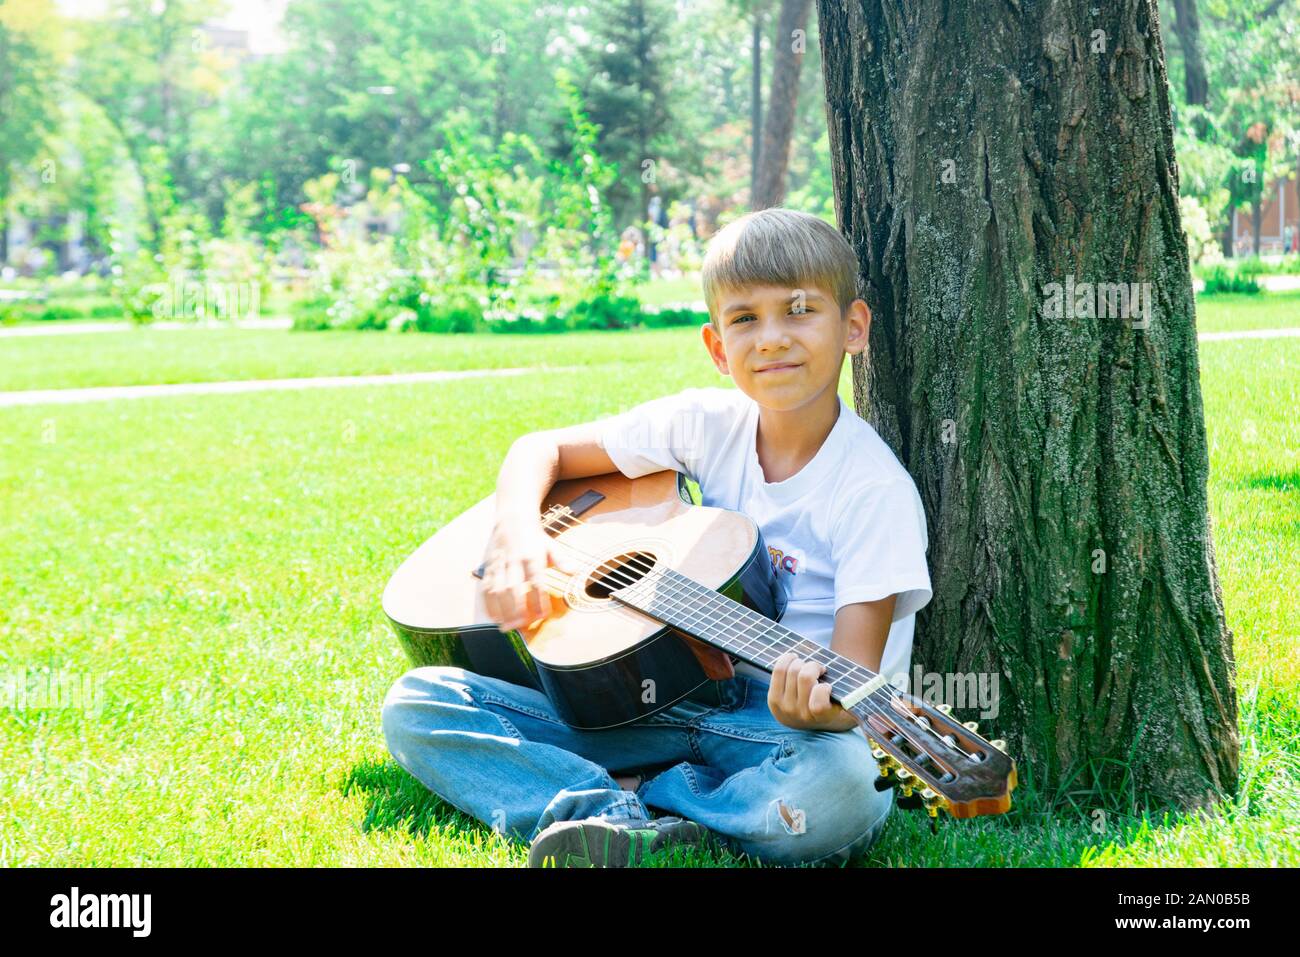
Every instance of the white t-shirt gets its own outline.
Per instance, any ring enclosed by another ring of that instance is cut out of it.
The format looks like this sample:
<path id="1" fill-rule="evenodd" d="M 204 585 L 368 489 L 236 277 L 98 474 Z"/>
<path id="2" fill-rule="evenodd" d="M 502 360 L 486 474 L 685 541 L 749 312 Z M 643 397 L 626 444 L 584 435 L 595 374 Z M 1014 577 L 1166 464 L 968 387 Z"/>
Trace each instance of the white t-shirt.
<path id="1" fill-rule="evenodd" d="M 800 635 L 829 649 L 836 611 L 844 605 L 898 595 L 880 669 L 896 683 L 905 680 L 910 661 L 915 615 L 932 597 L 925 554 L 928 543 L 924 511 L 913 480 L 877 432 L 841 399 L 836 423 L 818 452 L 798 473 L 779 483 L 766 482 L 755 450 L 759 406 L 737 388 L 694 388 L 643 403 L 603 421 L 601 440 L 608 455 L 623 474 L 631 479 L 667 468 L 682 472 L 699 484 L 704 505 L 738 510 L 757 522 L 788 603 L 780 623 Z M 736 672 L 767 683 L 771 675 L 745 662 L 736 662 Z"/>

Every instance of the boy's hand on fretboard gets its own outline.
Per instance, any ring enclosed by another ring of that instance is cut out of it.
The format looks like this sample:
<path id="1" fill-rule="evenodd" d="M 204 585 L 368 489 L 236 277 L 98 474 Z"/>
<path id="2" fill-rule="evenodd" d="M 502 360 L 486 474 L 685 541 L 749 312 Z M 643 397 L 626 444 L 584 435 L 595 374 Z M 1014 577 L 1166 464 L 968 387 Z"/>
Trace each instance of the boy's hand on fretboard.
<path id="1" fill-rule="evenodd" d="M 783 725 L 800 730 L 848 731 L 857 726 L 857 720 L 837 703 L 831 701 L 831 684 L 818 681 L 826 666 L 818 661 L 800 659 L 792 652 L 786 651 L 774 663 L 768 693 L 768 704 L 772 714 Z"/>

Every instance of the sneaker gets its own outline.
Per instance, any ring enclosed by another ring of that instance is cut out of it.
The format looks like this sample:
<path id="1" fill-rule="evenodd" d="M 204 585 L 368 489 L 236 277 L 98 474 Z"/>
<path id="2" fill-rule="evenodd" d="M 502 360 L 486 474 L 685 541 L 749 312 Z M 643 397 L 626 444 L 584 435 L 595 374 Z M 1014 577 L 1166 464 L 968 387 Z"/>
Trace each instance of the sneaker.
<path id="1" fill-rule="evenodd" d="M 664 816 L 652 819 L 613 819 L 596 817 L 572 821 L 557 821 L 538 834 L 531 843 L 528 867 L 628 867 L 641 865 L 648 856 L 672 846 L 699 844 L 708 832 L 703 826 L 676 816 Z"/>

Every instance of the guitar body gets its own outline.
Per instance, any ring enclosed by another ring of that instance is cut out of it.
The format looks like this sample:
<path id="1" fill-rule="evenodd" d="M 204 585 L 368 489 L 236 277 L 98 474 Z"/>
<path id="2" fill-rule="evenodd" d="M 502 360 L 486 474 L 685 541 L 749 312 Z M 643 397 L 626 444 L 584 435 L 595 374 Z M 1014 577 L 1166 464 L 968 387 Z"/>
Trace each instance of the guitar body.
<path id="1" fill-rule="evenodd" d="M 553 611 L 518 629 L 502 632 L 486 614 L 481 573 L 495 518 L 495 495 L 488 496 L 444 526 L 397 569 L 384 592 L 383 607 L 411 661 L 417 666 L 452 665 L 544 692 L 565 724 L 581 730 L 602 730 L 630 724 L 670 707 L 711 679 L 695 650 L 702 642 L 720 662 L 743 660 L 770 672 L 783 652 L 823 663 L 832 698 L 863 727 L 883 777 L 875 786 L 898 787 L 909 806 L 924 806 L 932 820 L 941 808 L 957 819 L 1007 811 L 1017 772 L 1003 740 L 983 738 L 975 721 L 957 722 L 948 705 L 933 705 L 891 686 L 885 677 L 780 625 L 786 602 L 756 522 L 738 511 L 692 504 L 683 474 L 663 470 L 631 481 L 619 472 L 557 482 L 544 499 L 538 521 L 568 559 L 569 571 L 550 566 L 544 576 Z"/>
<path id="2" fill-rule="evenodd" d="M 651 571 L 672 569 L 770 619 L 780 620 L 786 602 L 757 524 L 738 511 L 692 504 L 683 474 L 664 470 L 634 480 L 617 473 L 556 482 L 542 504 L 542 513 L 556 508 L 554 524 L 547 528 L 581 569 L 570 577 L 553 568 L 550 574 L 562 578 L 563 598 L 552 592 L 554 613 L 520 629 L 503 632 L 488 618 L 482 596 L 483 582 L 478 576 L 495 519 L 495 496 L 491 494 L 447 524 L 421 546 L 395 571 L 383 595 L 383 609 L 414 665 L 450 665 L 544 691 L 566 724 L 587 731 L 626 725 L 670 707 L 710 680 L 680 631 L 605 596 L 599 580 L 612 572 L 618 585 Z"/>

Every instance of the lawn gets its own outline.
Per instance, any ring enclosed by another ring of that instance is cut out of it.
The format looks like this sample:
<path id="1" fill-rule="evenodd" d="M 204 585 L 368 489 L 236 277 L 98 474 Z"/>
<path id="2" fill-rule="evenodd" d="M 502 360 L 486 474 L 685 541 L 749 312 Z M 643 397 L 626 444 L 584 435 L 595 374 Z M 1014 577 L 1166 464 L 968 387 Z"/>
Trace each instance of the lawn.
<path id="1" fill-rule="evenodd" d="M 380 612 L 379 595 L 390 572 L 422 539 L 492 489 L 501 456 L 519 433 L 603 416 L 658 394 L 720 382 L 691 329 L 579 335 L 462 337 L 214 332 L 146 332 L 0 341 L 4 389 L 519 365 L 537 369 L 521 377 L 315 391 L 196 396 L 0 410 L 0 588 L 0 674 L 30 674 L 46 668 L 103 683 L 99 710 L 0 708 L 0 865 L 520 865 L 526 853 L 430 795 L 389 758 L 379 729 L 379 702 L 407 663 Z M 932 836 L 923 815 L 896 812 L 870 859 L 878 865 L 1300 864 L 1300 657 L 1295 653 L 1300 555 L 1300 339 L 1207 342 L 1200 351 L 1212 464 L 1211 503 L 1219 572 L 1236 645 L 1244 785 L 1238 802 L 1215 813 L 1148 819 L 1114 799 L 1077 796 L 1051 805 L 1022 788 L 1012 813 L 996 819 L 945 820 Z M 1296 299 L 1278 313 L 1269 296 L 1267 319 L 1234 302 L 1229 319 L 1202 305 L 1202 317 L 1242 328 L 1295 324 Z M 732 860 L 697 852 L 689 860 L 707 866 Z M 581 375 L 546 367 L 584 365 Z"/>
<path id="2" fill-rule="evenodd" d="M 57 341 L 46 337 L 0 338 L 0 391 L 144 384 L 387 373 L 449 369 L 628 364 L 638 362 L 686 364 L 705 378 L 715 374 L 702 349 L 688 343 L 684 356 L 682 342 L 700 336 L 693 327 L 619 332 L 582 332 L 565 336 L 529 334 L 435 335 L 359 332 L 318 333 L 229 329 L 198 329 L 175 332 L 144 328 L 113 332 L 63 335 Z M 1199 331 L 1226 331 L 1300 326 L 1300 293 L 1203 296 L 1198 305 Z"/>
<path id="3" fill-rule="evenodd" d="M 1293 328 L 1300 325 L 1300 289 L 1286 292 L 1265 292 L 1253 295 L 1235 293 L 1202 296 L 1197 300 L 1198 332 L 1223 332 L 1283 328 Z"/>

